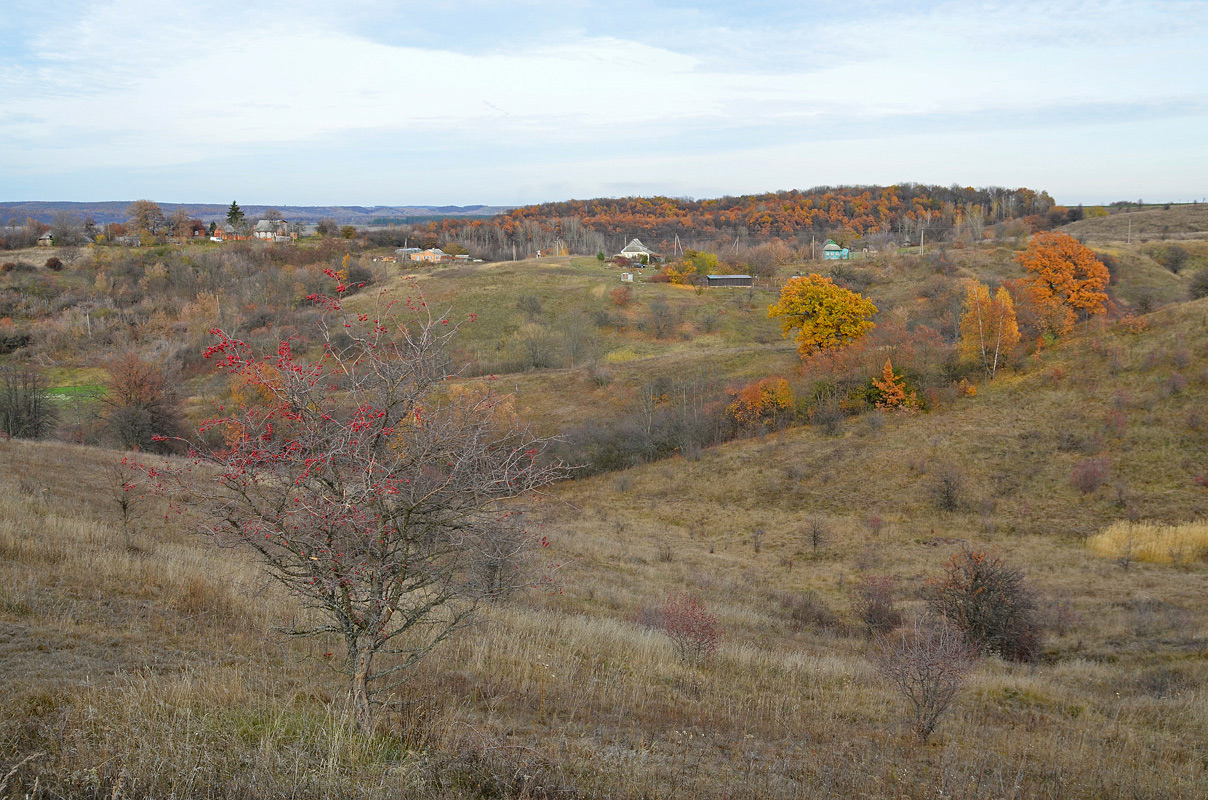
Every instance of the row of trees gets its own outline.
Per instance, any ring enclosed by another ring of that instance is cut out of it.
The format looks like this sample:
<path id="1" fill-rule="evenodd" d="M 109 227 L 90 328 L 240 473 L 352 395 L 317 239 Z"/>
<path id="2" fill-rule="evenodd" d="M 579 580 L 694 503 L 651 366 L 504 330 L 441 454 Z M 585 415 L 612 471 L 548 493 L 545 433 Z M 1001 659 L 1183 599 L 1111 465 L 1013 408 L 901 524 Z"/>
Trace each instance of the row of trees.
<path id="1" fill-rule="evenodd" d="M 184 428 L 182 400 L 170 376 L 163 368 L 131 352 L 104 365 L 109 378 L 95 399 L 99 404 L 97 420 L 113 445 L 126 450 L 171 450 L 169 443 L 163 436 L 179 436 Z M 51 396 L 47 382 L 39 371 L 31 367 L 9 366 L 0 369 L 0 433 L 8 437 L 38 439 L 50 437 L 61 422 L 59 406 Z"/>
<path id="2" fill-rule="evenodd" d="M 1044 232 L 1036 235 L 1017 259 L 1030 276 L 1013 284 L 1013 292 L 1027 305 L 1034 322 L 1043 332 L 1056 336 L 1068 333 L 1078 319 L 1106 313 L 1109 272 L 1093 252 L 1066 234 Z M 848 345 L 872 329 L 877 307 L 860 294 L 838 286 L 829 278 L 813 274 L 788 280 L 778 302 L 769 307 L 768 316 L 780 320 L 785 337 L 794 334 L 802 359 Z M 1002 285 L 992 297 L 988 286 L 972 279 L 969 283 L 960 324 L 960 351 L 964 357 L 979 363 L 991 380 L 1002 362 L 1020 341 L 1015 299 L 1010 288 Z"/>

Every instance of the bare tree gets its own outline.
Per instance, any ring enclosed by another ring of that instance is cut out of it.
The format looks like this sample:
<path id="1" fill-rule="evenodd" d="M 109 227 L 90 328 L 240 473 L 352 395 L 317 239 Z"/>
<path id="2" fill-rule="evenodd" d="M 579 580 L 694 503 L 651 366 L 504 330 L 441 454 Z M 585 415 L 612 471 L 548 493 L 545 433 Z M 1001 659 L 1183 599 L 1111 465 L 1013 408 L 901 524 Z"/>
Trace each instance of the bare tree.
<path id="1" fill-rule="evenodd" d="M 105 423 L 110 433 L 119 445 L 128 449 L 155 450 L 165 451 L 171 449 L 172 440 L 181 435 L 183 415 L 180 398 L 169 375 L 159 365 L 142 359 L 136 353 L 128 353 L 108 363 L 109 379 L 106 393 L 102 400 L 105 407 Z"/>
<path id="2" fill-rule="evenodd" d="M 830 531 L 827 522 L 821 516 L 812 516 L 807 520 L 806 527 L 806 532 L 811 545 L 812 551 L 816 554 L 818 550 L 830 537 Z"/>
<path id="3" fill-rule="evenodd" d="M 940 620 L 915 618 L 909 630 L 896 637 L 886 636 L 876 641 L 872 649 L 871 658 L 876 671 L 900 693 L 910 707 L 913 732 L 925 742 L 937 726 L 976 662 L 976 651 L 966 643 L 962 634 Z"/>
<path id="4" fill-rule="evenodd" d="M 124 457 L 109 465 L 105 472 L 107 480 L 107 488 L 122 526 L 124 544 L 127 550 L 135 550 L 134 535 L 137 531 L 138 521 L 146 510 L 141 493 L 143 474 L 131 464 L 128 458 Z"/>
<path id="5" fill-rule="evenodd" d="M 543 307 L 539 297 L 533 295 L 526 294 L 519 297 L 516 304 L 517 309 L 521 311 L 529 322 L 534 322 L 543 312 Z"/>
<path id="6" fill-rule="evenodd" d="M 289 631 L 300 636 L 335 635 L 343 639 L 354 717 L 362 731 L 372 730 L 377 693 L 404 680 L 406 671 L 471 618 L 479 603 L 503 595 L 517 578 L 514 560 L 531 542 L 510 499 L 531 495 L 566 474 L 563 464 L 544 456 L 550 441 L 534 437 L 515 418 L 506 399 L 488 390 L 452 386 L 445 347 L 457 328 L 449 318 L 431 316 L 422 302 L 412 303 L 413 316 L 406 323 L 380 315 L 345 313 L 339 298 L 346 288 L 339 285 L 334 298 L 320 298 L 327 312 L 320 323 L 325 347 L 318 361 L 295 357 L 285 342 L 275 354 L 261 359 L 244 343 L 221 333 L 210 351 L 240 387 L 238 407 L 205 426 L 220 432 L 230 447 L 195 457 L 215 467 L 216 480 L 207 486 L 190 479 L 187 468 L 148 467 L 161 486 L 186 490 L 200 513 L 201 529 L 221 542 L 252 549 L 268 572 L 314 613 L 310 622 Z"/>
<path id="7" fill-rule="evenodd" d="M 50 232 L 57 246 L 71 246 L 79 244 L 84 235 L 84 228 L 83 224 L 78 216 L 66 211 L 60 211 L 55 214 L 50 225 Z"/>
<path id="8" fill-rule="evenodd" d="M 48 394 L 46 382 L 38 372 L 28 368 L 2 367 L 0 371 L 0 433 L 6 436 L 33 439 L 43 438 L 53 430 L 58 419 L 57 411 Z"/>
<path id="9" fill-rule="evenodd" d="M 143 199 L 134 202 L 126 209 L 129 216 L 128 225 L 132 231 L 144 231 L 150 234 L 155 235 L 162 231 L 166 224 L 166 219 L 160 206 L 152 201 Z"/>

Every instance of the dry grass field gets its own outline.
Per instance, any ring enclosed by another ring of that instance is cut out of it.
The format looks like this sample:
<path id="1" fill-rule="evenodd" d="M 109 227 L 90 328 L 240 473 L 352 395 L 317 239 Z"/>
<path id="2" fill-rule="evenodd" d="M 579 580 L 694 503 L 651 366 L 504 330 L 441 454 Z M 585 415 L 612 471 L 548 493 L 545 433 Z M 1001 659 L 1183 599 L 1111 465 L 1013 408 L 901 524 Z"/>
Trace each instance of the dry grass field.
<path id="1" fill-rule="evenodd" d="M 114 501 L 113 452 L 65 445 L 0 441 L 0 742 L 0 797 L 256 797 L 1199 798 L 1208 794 L 1208 563 L 1119 563 L 1088 548 L 1087 538 L 1123 519 L 1181 523 L 1208 518 L 1208 304 L 1207 300 L 1168 306 L 1147 316 L 1144 334 L 1092 323 L 1013 374 L 929 414 L 848 419 L 835 437 L 805 427 L 707 449 L 695 460 L 677 458 L 562 485 L 539 516 L 557 589 L 531 592 L 485 612 L 480 622 L 422 662 L 370 738 L 346 722 L 342 679 L 331 667 L 334 642 L 285 640 L 274 630 L 294 618 L 297 609 L 237 551 L 211 549 L 155 500 L 147 500 L 134 534 L 124 535 Z M 921 609 L 920 589 L 965 542 L 994 548 L 1025 573 L 1047 626 L 1042 656 L 1035 665 L 982 660 L 932 740 L 923 745 L 908 729 L 902 702 L 869 665 L 869 644 L 851 610 L 851 590 L 861 575 L 890 575 L 903 610 Z M 682 664 L 666 636 L 635 622 L 673 591 L 697 594 L 721 621 L 720 649 L 705 663 Z M 954 509 L 939 510 L 934 489 L 942 477 L 956 486 Z M 555 377 L 526 376 L 533 391 L 557 391 Z"/>
<path id="2" fill-rule="evenodd" d="M 1135 212 L 1115 213 L 1108 216 L 1080 220 L 1062 227 L 1064 232 L 1088 242 L 1118 242 L 1127 240 L 1130 227 L 1133 243 L 1160 240 L 1208 239 L 1208 205 L 1202 204 L 1191 205 L 1185 204 L 1161 208 L 1148 207 Z"/>

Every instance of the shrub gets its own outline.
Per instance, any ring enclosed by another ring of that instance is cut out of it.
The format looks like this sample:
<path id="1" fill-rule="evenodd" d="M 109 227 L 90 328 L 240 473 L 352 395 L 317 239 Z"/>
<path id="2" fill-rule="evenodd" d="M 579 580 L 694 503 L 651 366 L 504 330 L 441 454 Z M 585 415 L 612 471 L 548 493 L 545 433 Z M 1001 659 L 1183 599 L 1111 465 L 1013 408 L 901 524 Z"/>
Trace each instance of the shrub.
<path id="1" fill-rule="evenodd" d="M 1178 274 L 1186 263 L 1190 256 L 1189 252 L 1183 247 L 1177 244 L 1173 244 L 1166 247 L 1165 249 L 1155 253 L 1153 257 L 1158 263 L 1165 267 L 1173 273 Z"/>
<path id="2" fill-rule="evenodd" d="M 1109 470 L 1109 461 L 1105 458 L 1097 457 L 1079 460 L 1073 467 L 1071 475 L 1071 483 L 1082 495 L 1090 494 L 1098 490 L 1107 479 Z"/>
<path id="3" fill-rule="evenodd" d="M 982 652 L 1015 661 L 1031 661 L 1037 656 L 1040 646 L 1039 626 L 1036 620 L 1036 605 L 1034 596 L 1024 583 L 1023 573 L 1003 561 L 997 554 L 968 547 L 951 558 L 943 577 L 929 581 L 926 600 L 932 611 L 960 631 L 971 646 Z"/>
<path id="4" fill-rule="evenodd" d="M 909 704 L 912 718 L 912 729 L 921 740 L 926 741 L 939 723 L 976 662 L 976 652 L 958 632 L 941 620 L 916 621 L 911 630 L 897 637 L 882 637 L 873 648 L 871 659 L 878 674 L 888 681 Z"/>
<path id="5" fill-rule="evenodd" d="M 610 298 L 616 306 L 623 308 L 630 304 L 632 297 L 632 292 L 629 286 L 623 285 L 612 289 L 609 294 Z"/>
<path id="6" fill-rule="evenodd" d="M 811 422 L 816 425 L 826 436 L 838 436 L 842 429 L 843 413 L 836 402 L 826 402 L 813 409 L 810 415 Z"/>
<path id="7" fill-rule="evenodd" d="M 785 592 L 777 595 L 778 601 L 787 612 L 794 629 L 827 630 L 839 630 L 844 626 L 838 615 L 823 602 L 816 592 L 808 591 L 800 594 Z"/>
<path id="8" fill-rule="evenodd" d="M 1204 268 L 1195 273 L 1189 283 L 1188 291 L 1191 299 L 1200 299 L 1208 296 L 1208 268 Z"/>
<path id="9" fill-rule="evenodd" d="M 965 481 L 963 473 L 955 464 L 948 464 L 939 468 L 933 476 L 929 489 L 932 500 L 937 509 L 943 511 L 955 511 L 959 509 L 964 501 Z"/>
<path id="10" fill-rule="evenodd" d="M 695 596 L 688 594 L 668 596 L 657 619 L 657 627 L 671 639 L 681 660 L 689 664 L 698 664 L 707 660 L 716 652 L 720 638 L 718 618 Z"/>
<path id="11" fill-rule="evenodd" d="M 853 592 L 852 603 L 853 612 L 864 625 L 869 638 L 889 633 L 902 624 L 902 615 L 894 606 L 894 580 L 888 576 L 878 576 L 866 575 L 861 577 Z"/>
<path id="12" fill-rule="evenodd" d="M 519 297 L 516 302 L 516 308 L 523 313 L 529 322 L 535 321 L 543 312 L 543 306 L 538 296 L 526 294 Z"/>
<path id="13" fill-rule="evenodd" d="M 62 271 L 64 264 L 58 257 L 49 257 L 45 263 L 45 268 L 54 271 Z"/>

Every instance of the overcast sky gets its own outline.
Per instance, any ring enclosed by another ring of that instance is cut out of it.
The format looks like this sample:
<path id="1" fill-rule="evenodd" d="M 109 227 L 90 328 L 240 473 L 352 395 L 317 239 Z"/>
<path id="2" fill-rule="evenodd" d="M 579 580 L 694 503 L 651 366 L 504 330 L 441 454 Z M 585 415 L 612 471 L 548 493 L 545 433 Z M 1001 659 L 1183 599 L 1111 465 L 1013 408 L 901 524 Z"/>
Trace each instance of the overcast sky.
<path id="1" fill-rule="evenodd" d="M 704 197 L 834 184 L 915 182 L 1045 188 L 1061 203 L 1197 199 L 1208 195 L 1208 2 L 1011 2 L 700 2 L 609 0 L 428 0 L 353 0 L 274 3 L 146 0 L 0 0 L 0 200 L 91 200 L 149 198 L 161 201 L 290 204 L 516 204 L 559 199 L 642 194 Z"/>

